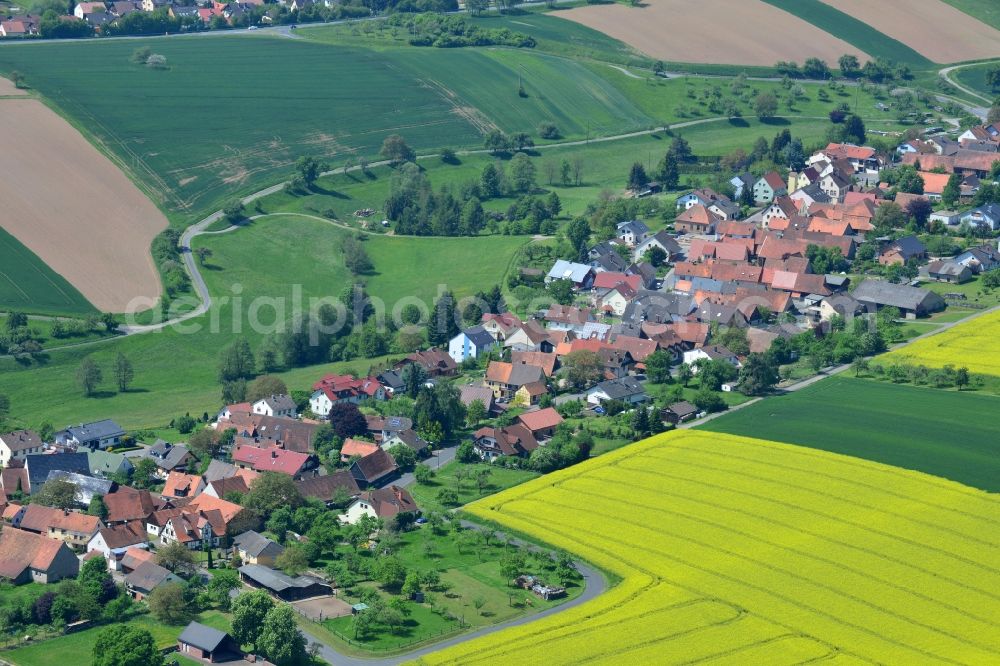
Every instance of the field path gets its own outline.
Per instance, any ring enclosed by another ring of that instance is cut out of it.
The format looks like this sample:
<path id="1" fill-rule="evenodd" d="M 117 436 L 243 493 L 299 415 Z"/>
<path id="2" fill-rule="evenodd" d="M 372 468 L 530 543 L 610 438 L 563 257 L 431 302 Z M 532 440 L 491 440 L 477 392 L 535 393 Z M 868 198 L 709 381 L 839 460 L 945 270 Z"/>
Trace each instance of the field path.
<path id="1" fill-rule="evenodd" d="M 954 79 L 950 77 L 951 72 L 956 70 L 986 64 L 981 62 L 967 64 L 950 66 L 939 70 L 939 75 L 949 84 L 960 90 L 966 94 L 984 102 L 989 105 L 994 101 L 988 98 L 958 82 Z"/>

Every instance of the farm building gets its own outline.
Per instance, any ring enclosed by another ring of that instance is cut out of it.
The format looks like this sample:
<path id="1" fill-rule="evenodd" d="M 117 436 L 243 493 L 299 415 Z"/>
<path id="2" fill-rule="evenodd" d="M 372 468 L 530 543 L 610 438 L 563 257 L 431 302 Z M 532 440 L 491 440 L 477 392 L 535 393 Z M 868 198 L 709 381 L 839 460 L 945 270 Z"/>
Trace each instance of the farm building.
<path id="1" fill-rule="evenodd" d="M 284 601 L 293 601 L 331 594 L 330 586 L 315 578 L 308 576 L 302 576 L 292 577 L 282 572 L 265 566 L 253 564 L 246 564 L 239 568 L 240 577 L 243 582 L 252 587 L 265 590 L 273 596 Z"/>
<path id="2" fill-rule="evenodd" d="M 193 621 L 184 630 L 179 637 L 177 649 L 180 654 L 190 656 L 213 663 L 238 659 L 243 656 L 240 647 L 233 638 L 224 632 Z"/>
<path id="3" fill-rule="evenodd" d="M 908 318 L 913 318 L 943 309 L 945 304 L 941 296 L 931 291 L 919 288 L 895 284 L 886 281 L 867 279 L 856 288 L 852 296 L 863 305 L 879 309 L 885 307 L 897 307 L 902 315 Z"/>

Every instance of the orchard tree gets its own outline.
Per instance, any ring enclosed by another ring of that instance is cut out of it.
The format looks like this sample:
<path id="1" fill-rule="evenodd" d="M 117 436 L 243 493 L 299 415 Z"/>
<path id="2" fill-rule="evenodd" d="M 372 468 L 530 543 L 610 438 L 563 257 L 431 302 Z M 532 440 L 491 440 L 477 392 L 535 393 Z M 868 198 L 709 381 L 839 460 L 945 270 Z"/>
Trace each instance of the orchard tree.
<path id="1" fill-rule="evenodd" d="M 126 392 L 134 377 L 134 369 L 132 363 L 123 353 L 119 352 L 116 357 L 114 365 L 114 370 L 115 380 L 118 386 L 119 392 Z"/>
<path id="2" fill-rule="evenodd" d="M 303 505 L 303 499 L 293 479 L 289 475 L 276 472 L 265 471 L 251 482 L 249 491 L 244 497 L 243 502 L 244 506 L 266 517 L 280 507 L 295 509 Z"/>
<path id="3" fill-rule="evenodd" d="M 188 573 L 193 571 L 195 565 L 193 552 L 181 543 L 175 542 L 159 548 L 156 552 L 156 563 L 174 573 Z"/>
<path id="4" fill-rule="evenodd" d="M 295 621 L 292 608 L 285 604 L 281 604 L 268 611 L 261 626 L 259 636 L 255 637 L 255 645 L 277 666 L 290 666 L 306 662 L 306 642 Z"/>
<path id="5" fill-rule="evenodd" d="M 774 117 L 778 109 L 778 101 L 776 96 L 768 90 L 757 95 L 753 102 L 754 111 L 759 119 L 765 119 Z"/>
<path id="6" fill-rule="evenodd" d="M 83 360 L 77 370 L 76 377 L 77 383 L 81 388 L 85 396 L 90 397 L 94 392 L 103 379 L 102 371 L 92 358 L 86 356 Z"/>
<path id="7" fill-rule="evenodd" d="M 147 630 L 127 624 L 116 624 L 101 630 L 97 636 L 92 652 L 92 666 L 163 666 L 164 658 L 158 647 L 152 634 Z"/>
<path id="8" fill-rule="evenodd" d="M 383 142 L 380 152 L 381 156 L 390 161 L 393 165 L 397 165 L 407 162 L 413 162 L 416 158 L 416 154 L 414 150 L 408 146 L 403 137 L 397 134 L 393 134 L 386 137 Z"/>
<path id="9" fill-rule="evenodd" d="M 329 169 L 329 165 L 312 156 L 302 156 L 295 162 L 295 169 L 296 173 L 302 180 L 305 185 L 310 188 L 314 185 L 321 173 Z"/>
<path id="10" fill-rule="evenodd" d="M 185 599 L 183 585 L 176 583 L 168 583 L 157 586 L 147 599 L 151 614 L 160 622 L 170 625 L 182 625 L 188 623 L 193 616 L 193 612 Z"/>
<path id="11" fill-rule="evenodd" d="M 240 645 L 250 645 L 256 650 L 260 639 L 266 618 L 275 605 L 269 595 L 264 590 L 255 590 L 238 595 L 231 603 L 232 619 L 231 627 L 232 627 L 231 635 Z"/>
<path id="12" fill-rule="evenodd" d="M 288 389 L 285 383 L 278 377 L 271 375 L 263 375 L 253 380 L 248 386 L 246 400 L 252 403 L 264 398 L 277 395 L 288 395 Z"/>

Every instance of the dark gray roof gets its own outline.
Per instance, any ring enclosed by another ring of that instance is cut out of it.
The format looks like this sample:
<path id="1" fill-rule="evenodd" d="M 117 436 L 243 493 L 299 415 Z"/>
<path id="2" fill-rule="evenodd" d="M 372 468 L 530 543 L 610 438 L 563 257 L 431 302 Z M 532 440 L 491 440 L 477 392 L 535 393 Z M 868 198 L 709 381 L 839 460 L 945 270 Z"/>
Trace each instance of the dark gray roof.
<path id="1" fill-rule="evenodd" d="M 183 631 L 179 637 L 180 642 L 187 644 L 208 652 L 214 652 L 223 642 L 227 637 L 226 633 L 217 629 L 192 621 Z"/>
<path id="2" fill-rule="evenodd" d="M 926 248 L 919 240 L 916 236 L 910 235 L 898 239 L 892 243 L 891 247 L 898 248 L 901 253 L 907 258 L 923 254 L 926 252 Z"/>
<path id="3" fill-rule="evenodd" d="M 112 420 L 107 419 L 96 422 L 74 426 L 69 426 L 62 432 L 69 436 L 68 438 L 83 442 L 117 436 L 122 436 L 126 433 L 121 426 Z"/>
<path id="4" fill-rule="evenodd" d="M 402 389 L 405 385 L 403 379 L 399 373 L 393 370 L 386 370 L 386 371 L 378 375 L 377 379 L 384 385 L 394 390 Z"/>
<path id="5" fill-rule="evenodd" d="M 175 575 L 165 568 L 151 561 L 147 561 L 142 563 L 139 567 L 125 577 L 125 581 L 127 586 L 148 592 L 151 591 L 164 582 L 180 582 L 180 578 Z"/>
<path id="6" fill-rule="evenodd" d="M 288 410 L 295 411 L 296 407 L 296 403 L 287 395 L 273 395 L 260 399 L 274 411 L 286 411 Z"/>
<path id="7" fill-rule="evenodd" d="M 235 465 L 221 461 L 213 459 L 210 463 L 203 476 L 207 484 L 210 483 L 235 476 L 237 469 Z"/>
<path id="8" fill-rule="evenodd" d="M 239 572 L 244 576 L 249 578 L 261 585 L 276 592 L 282 591 L 289 588 L 306 588 L 316 584 L 325 585 L 321 580 L 308 576 L 302 576 L 292 577 L 280 571 L 260 565 L 246 564 L 239 568 Z"/>
<path id="9" fill-rule="evenodd" d="M 906 310 L 917 310 L 937 306 L 944 303 L 940 296 L 925 289 L 896 284 L 881 280 L 868 279 L 858 285 L 851 295 L 860 302 L 884 306 L 891 306 Z"/>
<path id="10" fill-rule="evenodd" d="M 25 466 L 27 470 L 29 485 L 32 492 L 36 492 L 48 479 L 51 472 L 56 470 L 76 473 L 82 475 L 90 475 L 88 458 L 86 453 L 63 453 L 50 455 L 40 454 L 33 454 L 25 457 Z"/>
<path id="11" fill-rule="evenodd" d="M 495 343 L 494 338 L 480 324 L 467 329 L 462 333 L 475 345 L 477 349 L 481 350 Z"/>
<path id="12" fill-rule="evenodd" d="M 682 253 L 682 249 L 674 237 L 670 235 L 667 231 L 661 230 L 640 244 L 640 248 L 650 245 L 654 241 L 670 254 L 674 255 Z"/>
<path id="13" fill-rule="evenodd" d="M 172 444 L 162 440 L 158 440 L 155 444 L 147 449 L 148 456 L 152 458 L 160 468 L 166 471 L 170 471 L 180 465 L 189 452 L 189 450 L 184 444 Z"/>
<path id="14" fill-rule="evenodd" d="M 603 269 L 612 272 L 623 272 L 627 266 L 627 262 L 617 252 L 614 245 L 608 242 L 604 242 L 599 244 L 589 251 L 588 256 L 590 260 L 590 266 Z"/>
<path id="15" fill-rule="evenodd" d="M 675 317 L 682 317 L 687 315 L 695 308 L 691 297 L 679 294 L 648 291 L 640 291 L 637 297 L 627 306 L 622 320 L 637 323 L 648 321 L 654 323 L 671 323 Z"/>
<path id="16" fill-rule="evenodd" d="M 264 555 L 276 556 L 282 553 L 284 549 L 281 545 L 255 531 L 248 531 L 239 535 L 233 539 L 234 544 L 242 550 L 255 558 Z"/>
<path id="17" fill-rule="evenodd" d="M 412 428 L 407 430 L 402 430 L 395 433 L 395 437 L 399 439 L 404 444 L 417 452 L 425 450 L 430 445 L 420 437 Z"/>
<path id="18" fill-rule="evenodd" d="M 682 401 L 671 404 L 666 408 L 680 417 L 682 417 L 697 413 L 700 410 L 694 405 L 685 401 Z"/>
<path id="19" fill-rule="evenodd" d="M 635 395 L 644 393 L 643 385 L 633 377 L 623 377 L 618 379 L 604 381 L 593 387 L 592 391 L 602 391 L 612 399 L 620 399 Z"/>
<path id="20" fill-rule="evenodd" d="M 645 234 L 649 232 L 649 229 L 647 225 L 641 221 L 637 220 L 631 220 L 623 222 L 617 224 L 617 230 L 620 232 L 631 231 L 636 234 Z"/>
<path id="21" fill-rule="evenodd" d="M 833 199 L 821 189 L 819 181 L 816 181 L 800 189 L 817 203 L 830 203 Z"/>

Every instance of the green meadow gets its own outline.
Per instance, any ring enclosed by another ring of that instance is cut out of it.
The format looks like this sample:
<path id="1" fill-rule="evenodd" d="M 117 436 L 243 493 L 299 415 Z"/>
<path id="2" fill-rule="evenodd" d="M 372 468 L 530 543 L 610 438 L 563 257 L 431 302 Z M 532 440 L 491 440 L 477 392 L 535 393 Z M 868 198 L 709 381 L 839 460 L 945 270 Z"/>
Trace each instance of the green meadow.
<path id="1" fill-rule="evenodd" d="M 985 23 L 994 27 L 1000 30 L 1000 5 L 993 0 L 942 0 L 945 2 Z"/>
<path id="2" fill-rule="evenodd" d="M 325 222 L 299 216 L 262 218 L 232 233 L 197 237 L 194 246 L 213 250 L 202 271 L 216 304 L 212 311 L 175 329 L 119 338 L 90 346 L 49 351 L 30 363 L 0 358 L 3 392 L 12 398 L 11 415 L 21 424 L 34 427 L 47 420 L 59 428 L 68 423 L 113 417 L 128 429 L 163 427 L 172 418 L 190 411 L 193 415 L 213 410 L 222 403 L 216 376 L 219 352 L 235 338 L 237 328 L 256 351 L 266 336 L 247 325 L 251 304 L 258 296 L 285 300 L 284 310 L 278 313 L 268 305 L 257 311 L 257 319 L 264 325 L 292 320 L 293 285 L 300 285 L 303 306 L 308 308 L 310 297 L 339 296 L 351 278 L 344 265 L 341 241 L 346 231 Z M 370 294 L 391 304 L 405 294 L 430 300 L 437 295 L 438 284 L 446 284 L 460 297 L 484 290 L 501 281 L 517 249 L 529 240 L 525 237 L 481 237 L 471 238 L 407 238 L 373 237 L 364 244 L 375 265 L 373 274 L 364 277 Z M 365 373 L 383 358 L 297 368 L 280 374 L 291 388 L 308 388 L 323 372 L 350 371 Z M 86 399 L 74 382 L 75 371 L 83 357 L 90 355 L 104 370 L 105 379 L 95 396 Z M 135 364 L 134 386 L 125 394 L 114 391 L 110 367 L 118 351 L 123 353 Z"/>
<path id="3" fill-rule="evenodd" d="M 853 456 L 951 479 L 967 485 L 994 492 L 1000 491 L 1000 443 L 997 439 L 995 416 L 1000 406 L 1000 397 L 967 391 L 959 392 L 893 384 L 839 375 L 790 394 L 774 396 L 706 423 L 701 429 L 791 443 Z"/>

